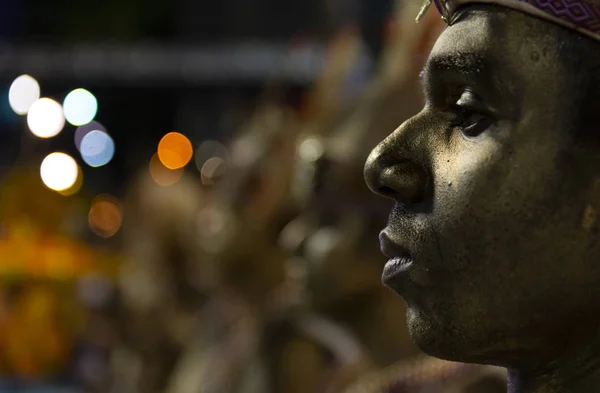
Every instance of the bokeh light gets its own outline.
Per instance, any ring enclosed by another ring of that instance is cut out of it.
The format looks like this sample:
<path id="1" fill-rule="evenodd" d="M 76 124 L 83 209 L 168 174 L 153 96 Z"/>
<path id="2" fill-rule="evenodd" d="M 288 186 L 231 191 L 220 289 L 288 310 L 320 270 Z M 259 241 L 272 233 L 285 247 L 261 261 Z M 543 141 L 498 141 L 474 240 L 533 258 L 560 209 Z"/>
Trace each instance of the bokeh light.
<path id="1" fill-rule="evenodd" d="M 77 283 L 77 287 L 78 299 L 85 305 L 91 307 L 101 307 L 106 304 L 110 300 L 110 296 L 113 288 L 112 284 L 108 278 L 96 273 L 92 273 L 84 276 L 79 279 Z"/>
<path id="2" fill-rule="evenodd" d="M 158 156 L 163 165 L 167 168 L 173 170 L 182 168 L 188 164 L 192 158 L 193 154 L 193 149 L 190 140 L 182 134 L 177 132 L 170 132 L 161 139 L 158 146 Z"/>
<path id="3" fill-rule="evenodd" d="M 31 132 L 38 137 L 43 138 L 48 138 L 53 137 L 60 133 L 64 127 L 65 123 L 65 119 L 61 105 L 57 102 L 49 98 L 41 98 L 34 102 L 29 110 L 27 117 L 27 122 Z"/>
<path id="4" fill-rule="evenodd" d="M 205 162 L 201 170 L 201 180 L 204 185 L 211 185 L 215 183 L 219 178 L 225 174 L 227 168 L 226 163 L 224 159 L 220 157 L 212 157 Z"/>
<path id="5" fill-rule="evenodd" d="M 83 185 L 83 173 L 81 169 L 78 164 L 77 176 L 75 181 L 72 186 L 71 186 L 66 189 L 57 191 L 62 195 L 65 196 L 71 196 L 76 194 L 79 192 Z"/>
<path id="6" fill-rule="evenodd" d="M 322 143 L 318 139 L 310 137 L 305 139 L 300 144 L 298 148 L 298 153 L 301 159 L 308 162 L 314 162 L 320 159 L 324 153 L 324 149 Z"/>
<path id="7" fill-rule="evenodd" d="M 88 222 L 92 231 L 101 237 L 106 238 L 114 236 L 119 230 L 122 224 L 123 216 L 123 212 L 119 201 L 115 198 L 109 195 L 100 195 L 94 199 L 88 214 Z"/>
<path id="8" fill-rule="evenodd" d="M 80 150 L 81 155 L 85 163 L 92 167 L 99 167 L 105 165 L 110 162 L 114 155 L 115 149 L 114 141 L 112 139 L 108 134 L 102 131 L 96 130 L 86 134 L 81 141 Z"/>
<path id="9" fill-rule="evenodd" d="M 245 136 L 246 137 L 239 138 L 233 141 L 230 156 L 229 154 L 231 167 L 243 168 L 254 164 L 257 160 L 259 160 L 263 153 L 260 145 L 251 139 L 251 137 Z"/>
<path id="10" fill-rule="evenodd" d="M 205 141 L 197 148 L 195 154 L 194 159 L 197 169 L 201 171 L 207 161 L 212 158 L 215 157 L 221 158 L 225 163 L 229 163 L 229 153 L 227 148 L 222 144 L 216 141 Z"/>
<path id="11" fill-rule="evenodd" d="M 38 82 L 32 77 L 28 75 L 21 75 L 12 82 L 9 91 L 9 104 L 13 111 L 19 115 L 26 115 L 35 101 L 36 102 L 40 97 L 40 87 Z"/>
<path id="12" fill-rule="evenodd" d="M 149 167 L 150 174 L 153 179 L 158 185 L 163 186 L 168 186 L 172 185 L 176 183 L 180 180 L 183 175 L 184 169 L 182 168 L 174 170 L 168 168 L 163 165 L 157 154 L 152 157 Z"/>
<path id="13" fill-rule="evenodd" d="M 96 121 L 93 121 L 89 123 L 78 127 L 74 134 L 74 139 L 75 145 L 78 151 L 80 151 L 81 142 L 85 136 L 89 133 L 93 131 L 100 131 L 107 132 L 106 128 L 100 123 Z"/>
<path id="14" fill-rule="evenodd" d="M 43 161 L 40 168 L 40 173 L 43 183 L 49 188 L 55 191 L 63 191 L 68 189 L 74 185 L 77 179 L 79 169 L 75 160 L 70 156 L 64 153 L 55 152 L 47 156 Z"/>
<path id="15" fill-rule="evenodd" d="M 84 89 L 80 88 L 72 91 L 67 95 L 63 103 L 64 115 L 67 121 L 74 126 L 80 126 L 91 122 L 96 115 L 98 107 L 97 99 L 92 93 Z"/>

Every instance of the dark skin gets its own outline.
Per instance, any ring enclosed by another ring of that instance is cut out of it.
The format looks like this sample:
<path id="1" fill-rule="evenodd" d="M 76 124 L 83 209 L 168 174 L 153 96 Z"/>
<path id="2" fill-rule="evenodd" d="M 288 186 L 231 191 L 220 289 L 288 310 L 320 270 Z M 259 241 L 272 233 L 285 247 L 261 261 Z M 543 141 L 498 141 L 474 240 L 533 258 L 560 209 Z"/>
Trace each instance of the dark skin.
<path id="1" fill-rule="evenodd" d="M 364 169 L 367 182 L 372 191 L 396 201 L 382 236 L 382 249 L 391 259 L 403 257 L 401 266 L 384 272 L 384 281 L 406 300 L 409 331 L 416 344 L 428 354 L 449 360 L 500 365 L 510 369 L 509 386 L 512 392 L 524 393 L 596 391 L 600 383 L 600 318 L 595 309 L 600 302 L 600 248 L 596 228 L 596 213 L 600 208 L 598 146 L 579 140 L 577 135 L 589 133 L 597 124 L 582 122 L 578 110 L 583 98 L 582 75 L 573 76 L 560 55 L 565 42 L 576 34 L 524 14 L 492 6 L 475 5 L 459 11 L 451 25 L 440 35 L 422 75 L 426 102 L 422 111 L 401 125 L 372 151 Z"/>

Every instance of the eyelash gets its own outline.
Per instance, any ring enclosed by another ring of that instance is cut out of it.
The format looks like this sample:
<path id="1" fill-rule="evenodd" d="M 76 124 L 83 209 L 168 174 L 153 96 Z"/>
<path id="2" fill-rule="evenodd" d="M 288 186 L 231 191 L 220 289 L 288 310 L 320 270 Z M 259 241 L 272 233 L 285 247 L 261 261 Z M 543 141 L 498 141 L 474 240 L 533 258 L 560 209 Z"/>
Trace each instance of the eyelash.
<path id="1" fill-rule="evenodd" d="M 467 106 L 458 104 L 460 100 L 455 100 L 451 107 L 452 110 L 455 114 L 455 118 L 451 124 L 453 128 L 458 127 L 460 128 L 462 133 L 467 137 L 473 138 L 478 136 L 481 134 L 493 124 L 494 120 L 492 116 L 485 112 L 472 109 Z M 466 91 L 462 94 L 472 94 L 470 91 Z"/>
<path id="2" fill-rule="evenodd" d="M 453 128 L 458 127 L 465 136 L 472 138 L 476 137 L 483 133 L 492 124 L 492 120 L 488 115 L 475 111 L 461 107 L 456 107 L 455 109 L 456 116 L 451 124 Z"/>

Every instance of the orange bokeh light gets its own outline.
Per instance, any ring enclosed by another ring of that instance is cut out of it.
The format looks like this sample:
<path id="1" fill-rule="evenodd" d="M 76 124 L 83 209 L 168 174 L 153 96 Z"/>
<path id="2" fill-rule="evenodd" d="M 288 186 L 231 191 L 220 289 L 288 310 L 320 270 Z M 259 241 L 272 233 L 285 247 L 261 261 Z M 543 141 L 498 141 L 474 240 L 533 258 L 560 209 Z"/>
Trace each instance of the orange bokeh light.
<path id="1" fill-rule="evenodd" d="M 169 169 L 174 170 L 182 168 L 188 164 L 192 158 L 193 154 L 193 148 L 189 139 L 180 133 L 174 132 L 170 132 L 163 137 L 159 143 L 158 148 L 158 157 L 164 166 Z"/>
<path id="2" fill-rule="evenodd" d="M 117 199 L 107 195 L 99 195 L 92 203 L 88 216 L 88 221 L 91 229 L 99 236 L 106 238 L 114 236 L 119 230 L 122 224 L 123 216 L 122 209 Z"/>
<path id="3" fill-rule="evenodd" d="M 182 168 L 174 170 L 170 169 L 163 165 L 157 153 L 152 158 L 150 162 L 149 168 L 150 174 L 152 178 L 158 185 L 163 186 L 169 186 L 174 184 L 181 179 L 183 175 L 184 169 Z"/>

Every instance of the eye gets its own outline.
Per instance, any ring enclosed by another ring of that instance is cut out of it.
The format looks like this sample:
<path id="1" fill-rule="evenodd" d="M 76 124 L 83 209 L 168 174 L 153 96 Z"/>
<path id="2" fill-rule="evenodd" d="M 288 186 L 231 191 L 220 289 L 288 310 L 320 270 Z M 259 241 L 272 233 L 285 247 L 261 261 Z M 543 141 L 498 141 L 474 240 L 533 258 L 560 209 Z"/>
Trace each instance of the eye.
<path id="1" fill-rule="evenodd" d="M 455 126 L 460 127 L 463 134 L 468 137 L 477 137 L 489 128 L 494 122 L 492 118 L 486 114 L 481 113 L 465 108 L 457 108 L 458 116 Z"/>
<path id="2" fill-rule="evenodd" d="M 465 90 L 457 101 L 451 105 L 452 108 L 456 115 L 456 119 L 453 123 L 453 127 L 459 127 L 464 135 L 471 138 L 479 136 L 491 126 L 495 121 L 494 117 L 491 114 L 484 106 L 481 99 L 474 93 L 468 90 Z"/>

